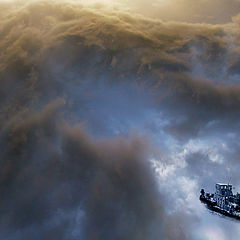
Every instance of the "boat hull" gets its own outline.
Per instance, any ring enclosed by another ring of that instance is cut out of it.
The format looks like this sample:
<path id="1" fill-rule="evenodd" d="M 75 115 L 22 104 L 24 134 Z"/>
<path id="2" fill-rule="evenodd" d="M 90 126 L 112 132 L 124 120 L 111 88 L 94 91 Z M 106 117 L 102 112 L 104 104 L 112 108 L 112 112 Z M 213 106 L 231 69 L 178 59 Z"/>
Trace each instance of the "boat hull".
<path id="1" fill-rule="evenodd" d="M 227 211 L 221 208 L 216 205 L 216 202 L 213 202 L 209 200 L 204 197 L 200 196 L 200 201 L 205 204 L 208 209 L 221 214 L 225 216 L 239 220 L 240 220 L 240 215 L 236 215 L 233 213 Z"/>

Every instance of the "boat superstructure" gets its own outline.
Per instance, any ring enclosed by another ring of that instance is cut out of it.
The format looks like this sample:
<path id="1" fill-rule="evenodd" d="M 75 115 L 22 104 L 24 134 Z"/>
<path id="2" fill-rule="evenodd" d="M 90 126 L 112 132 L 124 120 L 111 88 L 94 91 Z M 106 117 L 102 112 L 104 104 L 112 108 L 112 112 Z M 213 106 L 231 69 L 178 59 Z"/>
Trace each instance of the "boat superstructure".
<path id="1" fill-rule="evenodd" d="M 208 208 L 212 210 L 220 213 L 227 216 L 235 218 L 240 220 L 240 195 L 238 192 L 235 196 L 233 193 L 233 189 L 232 185 L 228 184 L 221 183 L 217 183 L 215 186 L 215 193 L 209 194 L 211 193 L 205 193 L 204 189 L 201 190 L 200 200 L 207 205 Z"/>

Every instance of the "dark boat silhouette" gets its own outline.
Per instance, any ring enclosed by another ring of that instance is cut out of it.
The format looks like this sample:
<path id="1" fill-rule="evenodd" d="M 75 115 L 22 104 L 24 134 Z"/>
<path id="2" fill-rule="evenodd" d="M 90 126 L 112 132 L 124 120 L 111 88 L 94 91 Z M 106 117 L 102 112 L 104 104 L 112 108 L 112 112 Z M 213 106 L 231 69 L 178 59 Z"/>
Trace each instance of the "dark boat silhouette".
<path id="1" fill-rule="evenodd" d="M 232 185 L 228 184 L 217 183 L 215 187 L 216 187 L 215 193 L 209 194 L 211 193 L 205 193 L 204 189 L 201 189 L 200 201 L 205 204 L 206 204 L 207 208 L 211 210 L 222 214 L 229 217 L 240 220 L 240 195 L 238 192 L 235 196 L 232 191 L 233 188 Z"/>

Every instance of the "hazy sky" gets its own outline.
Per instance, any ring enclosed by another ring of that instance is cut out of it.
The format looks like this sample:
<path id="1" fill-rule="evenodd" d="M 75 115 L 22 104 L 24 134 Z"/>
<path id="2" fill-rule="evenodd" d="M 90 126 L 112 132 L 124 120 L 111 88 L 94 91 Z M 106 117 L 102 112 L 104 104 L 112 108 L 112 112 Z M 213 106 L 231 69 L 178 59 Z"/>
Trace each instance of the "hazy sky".
<path id="1" fill-rule="evenodd" d="M 176 0 L 152 0 L 148 1 L 142 0 L 134 0 L 125 2 L 138 11 L 147 16 L 155 17 L 160 18 L 167 21 L 170 20 L 193 22 L 201 22 L 218 24 L 221 23 L 226 23 L 231 21 L 231 17 L 239 13 L 240 3 L 238 0 Z"/>
<path id="2" fill-rule="evenodd" d="M 149 17 L 159 18 L 165 21 L 183 21 L 199 23 L 209 23 L 218 24 L 231 22 L 231 17 L 239 13 L 240 5 L 240 0 L 92 0 L 92 2 L 100 2 L 106 4 L 119 3 L 129 8 L 134 11 L 142 14 Z M 87 1 L 82 0 L 83 3 Z"/>

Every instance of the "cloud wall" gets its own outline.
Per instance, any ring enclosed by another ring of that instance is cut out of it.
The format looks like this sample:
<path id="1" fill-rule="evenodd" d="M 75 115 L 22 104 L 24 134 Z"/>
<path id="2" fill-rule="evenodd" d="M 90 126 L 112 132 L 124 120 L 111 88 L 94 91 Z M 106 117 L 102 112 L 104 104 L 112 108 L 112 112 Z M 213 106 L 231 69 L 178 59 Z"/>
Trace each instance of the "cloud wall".
<path id="1" fill-rule="evenodd" d="M 237 223 L 211 215 L 198 201 L 199 188 L 211 189 L 216 181 L 227 181 L 230 177 L 234 184 L 239 185 L 239 140 L 239 60 L 239 16 L 234 17 L 232 23 L 215 25 L 198 23 L 166 22 L 140 15 L 118 5 L 90 4 L 61 1 L 19 1 L 0 3 L 0 116 L 0 232 L 1 239 L 195 239 L 229 239 L 237 239 L 239 228 Z M 222 6 L 224 1 L 213 1 Z"/>

